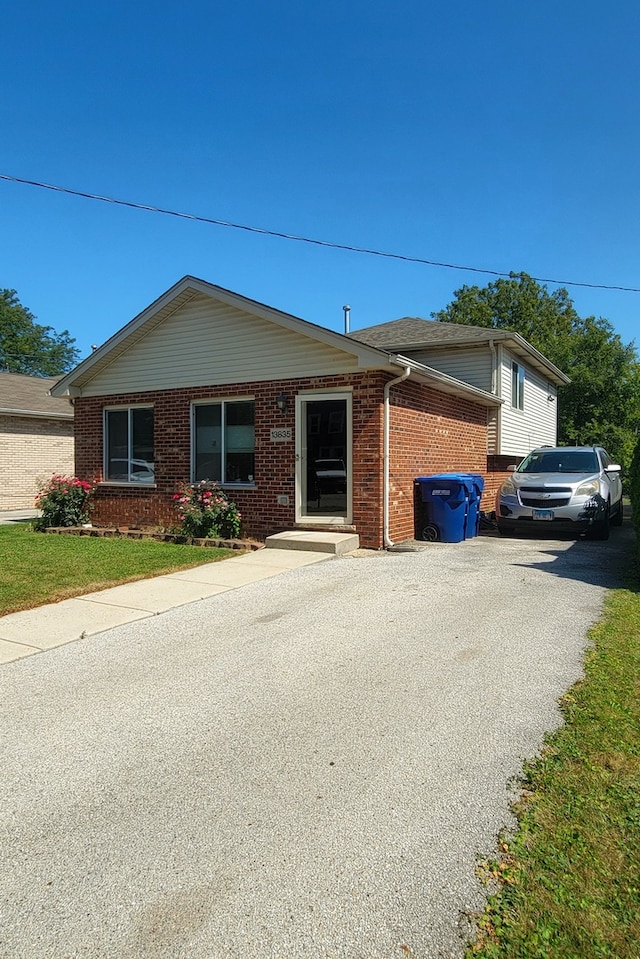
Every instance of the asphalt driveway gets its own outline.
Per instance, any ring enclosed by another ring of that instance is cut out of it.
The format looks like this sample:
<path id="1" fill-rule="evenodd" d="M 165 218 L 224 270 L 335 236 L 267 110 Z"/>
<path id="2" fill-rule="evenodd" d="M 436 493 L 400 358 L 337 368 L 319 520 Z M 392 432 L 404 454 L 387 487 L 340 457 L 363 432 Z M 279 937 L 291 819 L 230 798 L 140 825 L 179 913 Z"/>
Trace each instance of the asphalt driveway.
<path id="1" fill-rule="evenodd" d="M 309 566 L 4 666 L 0 670 L 0 726 L 2 733 L 0 792 L 0 954 L 11 959 L 116 959 L 209 959 L 461 957 L 468 915 L 482 906 L 484 893 L 475 876 L 476 857 L 492 853 L 497 832 L 510 822 L 511 780 L 559 721 L 556 700 L 580 675 L 587 629 L 599 616 L 607 588 L 617 585 L 624 570 L 620 545 L 632 535 L 623 527 L 606 543 L 483 537 L 456 545 L 434 544 L 416 552 L 357 555 Z"/>

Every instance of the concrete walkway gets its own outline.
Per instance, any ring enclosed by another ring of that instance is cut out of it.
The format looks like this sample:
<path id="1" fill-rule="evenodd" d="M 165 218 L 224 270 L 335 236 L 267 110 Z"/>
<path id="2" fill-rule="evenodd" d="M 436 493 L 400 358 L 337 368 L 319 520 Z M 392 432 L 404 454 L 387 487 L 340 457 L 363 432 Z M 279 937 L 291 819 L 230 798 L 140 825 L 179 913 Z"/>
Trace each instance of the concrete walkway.
<path id="1" fill-rule="evenodd" d="M 0 617 L 0 665 L 102 632 L 111 628 L 139 620 L 271 577 L 283 572 L 334 558 L 330 553 L 296 549 L 261 549 L 229 559 L 210 563 L 194 568 L 121 585 L 52 604 Z"/>

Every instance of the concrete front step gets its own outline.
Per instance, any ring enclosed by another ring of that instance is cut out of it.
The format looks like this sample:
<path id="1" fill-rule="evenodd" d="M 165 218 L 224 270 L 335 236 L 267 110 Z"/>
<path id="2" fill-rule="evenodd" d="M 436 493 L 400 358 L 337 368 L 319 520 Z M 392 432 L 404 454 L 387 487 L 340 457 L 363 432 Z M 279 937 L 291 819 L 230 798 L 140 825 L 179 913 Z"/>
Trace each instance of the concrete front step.
<path id="1" fill-rule="evenodd" d="M 304 550 L 331 553 L 339 556 L 359 548 L 359 536 L 353 533 L 314 531 L 300 530 L 298 531 L 286 531 L 266 537 L 265 547 L 270 548 L 294 550 Z"/>

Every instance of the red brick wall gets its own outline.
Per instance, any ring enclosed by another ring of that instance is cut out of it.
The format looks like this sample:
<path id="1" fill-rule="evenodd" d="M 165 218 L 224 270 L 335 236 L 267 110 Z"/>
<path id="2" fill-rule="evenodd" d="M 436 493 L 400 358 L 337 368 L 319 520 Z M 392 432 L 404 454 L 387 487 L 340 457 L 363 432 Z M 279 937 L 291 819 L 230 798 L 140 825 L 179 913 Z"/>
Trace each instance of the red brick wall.
<path id="1" fill-rule="evenodd" d="M 511 475 L 511 471 L 507 470 L 509 465 L 513 465 L 519 462 L 521 457 L 511 455 L 505 456 L 499 456 L 496 455 L 487 457 L 486 490 L 483 499 L 483 509 L 488 512 L 495 510 L 495 502 L 497 493 L 501 485 L 505 478 Z"/>
<path id="2" fill-rule="evenodd" d="M 246 535 L 261 539 L 274 532 L 293 528 L 295 521 L 295 442 L 271 443 L 270 430 L 274 427 L 295 427 L 295 393 L 349 386 L 353 387 L 353 524 L 364 547 L 380 548 L 383 544 L 382 490 L 383 486 L 383 387 L 389 376 L 379 371 L 348 376 L 332 376 L 224 386 L 154 391 L 110 397 L 78 398 L 75 403 L 76 439 L 76 474 L 83 479 L 102 479 L 103 407 L 146 402 L 154 405 L 156 487 L 151 489 L 122 487 L 106 484 L 98 487 L 93 522 L 97 525 L 177 525 L 172 497 L 181 482 L 188 482 L 190 467 L 190 405 L 193 400 L 250 395 L 255 397 L 256 448 L 255 453 L 255 489 L 234 489 L 232 496 L 242 512 Z M 413 477 L 444 470 L 486 472 L 486 413 L 483 407 L 422 387 L 411 381 L 391 388 L 390 537 L 397 541 L 414 536 Z M 276 411 L 275 396 L 283 390 L 291 400 L 285 416 Z M 288 494 L 289 506 L 278 506 L 277 497 Z"/>
<path id="3" fill-rule="evenodd" d="M 421 386 L 410 379 L 391 388 L 390 441 L 390 539 L 397 543 L 414 536 L 414 477 L 447 472 L 469 472 L 485 474 L 487 465 L 487 416 L 485 408 L 458 397 Z"/>

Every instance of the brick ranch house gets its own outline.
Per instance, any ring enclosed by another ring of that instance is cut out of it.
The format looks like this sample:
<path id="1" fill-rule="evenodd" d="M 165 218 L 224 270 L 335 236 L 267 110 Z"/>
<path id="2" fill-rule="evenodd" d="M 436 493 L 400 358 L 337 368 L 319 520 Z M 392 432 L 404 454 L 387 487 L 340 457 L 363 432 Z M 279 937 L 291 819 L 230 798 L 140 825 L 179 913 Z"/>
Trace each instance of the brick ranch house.
<path id="1" fill-rule="evenodd" d="M 499 456 L 514 460 L 513 443 L 522 456 L 537 442 L 555 442 L 555 392 L 568 379 L 518 336 L 485 330 L 472 343 L 448 341 L 444 350 L 414 337 L 408 351 L 365 340 L 388 335 L 390 323 L 344 336 L 195 278 L 184 277 L 52 388 L 53 397 L 71 397 L 75 409 L 76 475 L 98 481 L 94 525 L 176 525 L 173 496 L 181 483 L 208 478 L 219 481 L 241 510 L 246 534 L 260 539 L 284 529 L 354 530 L 363 546 L 380 549 L 414 536 L 414 477 L 444 471 L 484 473 L 490 501 L 505 467 Z M 515 440 L 504 426 L 503 408 L 513 402 L 503 391 L 513 372 L 517 418 L 528 420 Z M 444 335 L 449 324 L 402 320 L 391 338 L 402 341 L 402 323 L 436 325 Z M 450 352 L 459 355 L 461 374 L 448 369 Z M 487 383 L 470 382 L 488 370 Z M 432 351 L 441 368 L 430 362 Z"/>
<path id="2" fill-rule="evenodd" d="M 55 473 L 72 474 L 74 469 L 73 409 L 67 397 L 53 397 L 49 392 L 59 378 L 43 378 L 0 371 L 0 510 L 33 508 L 39 481 L 48 479 Z"/>

